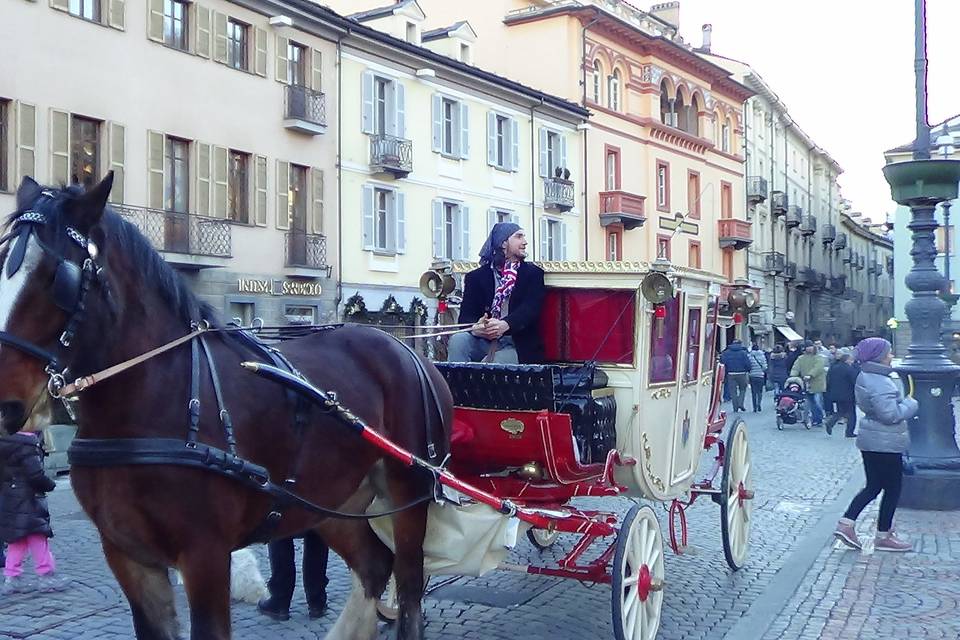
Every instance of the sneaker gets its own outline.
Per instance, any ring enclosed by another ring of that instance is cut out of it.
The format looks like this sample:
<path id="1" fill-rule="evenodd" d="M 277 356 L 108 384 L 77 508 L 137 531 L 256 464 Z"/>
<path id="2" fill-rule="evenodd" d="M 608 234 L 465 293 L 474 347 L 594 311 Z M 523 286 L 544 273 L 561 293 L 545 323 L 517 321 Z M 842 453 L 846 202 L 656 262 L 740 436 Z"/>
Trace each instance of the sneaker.
<path id="1" fill-rule="evenodd" d="M 900 539 L 891 532 L 881 533 L 878 532 L 874 544 L 874 549 L 877 551 L 902 552 L 908 552 L 913 551 L 913 544 Z"/>
<path id="2" fill-rule="evenodd" d="M 289 607 L 281 607 L 270 598 L 263 598 L 257 603 L 257 608 L 260 613 L 276 621 L 286 621 L 290 619 Z"/>
<path id="3" fill-rule="evenodd" d="M 857 535 L 853 521 L 846 518 L 841 518 L 836 527 L 834 534 L 836 538 L 852 549 L 862 549 L 862 545 Z"/>
<path id="4" fill-rule="evenodd" d="M 62 591 L 66 589 L 68 585 L 64 579 L 52 572 L 38 576 L 38 588 L 41 593 L 50 593 Z"/>
<path id="5" fill-rule="evenodd" d="M 0 589 L 0 595 L 6 596 L 25 592 L 27 587 L 25 579 L 21 576 L 10 576 L 5 577 L 3 585 Z"/>

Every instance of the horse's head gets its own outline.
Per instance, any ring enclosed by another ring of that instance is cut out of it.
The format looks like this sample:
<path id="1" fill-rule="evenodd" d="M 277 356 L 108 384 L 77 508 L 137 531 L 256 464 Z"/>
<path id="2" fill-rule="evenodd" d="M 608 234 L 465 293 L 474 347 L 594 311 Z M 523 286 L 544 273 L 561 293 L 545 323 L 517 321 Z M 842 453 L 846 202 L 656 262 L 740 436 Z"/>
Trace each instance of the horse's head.
<path id="1" fill-rule="evenodd" d="M 51 373 L 72 363 L 71 345 L 78 331 L 90 331 L 85 320 L 100 312 L 107 302 L 105 279 L 99 271 L 98 228 L 113 181 L 112 171 L 98 184 L 85 192 L 79 187 L 55 188 L 43 187 L 29 177 L 23 179 L 16 196 L 17 209 L 8 219 L 0 257 L 0 387 L 0 427 L 8 431 L 19 429 L 43 397 Z"/>

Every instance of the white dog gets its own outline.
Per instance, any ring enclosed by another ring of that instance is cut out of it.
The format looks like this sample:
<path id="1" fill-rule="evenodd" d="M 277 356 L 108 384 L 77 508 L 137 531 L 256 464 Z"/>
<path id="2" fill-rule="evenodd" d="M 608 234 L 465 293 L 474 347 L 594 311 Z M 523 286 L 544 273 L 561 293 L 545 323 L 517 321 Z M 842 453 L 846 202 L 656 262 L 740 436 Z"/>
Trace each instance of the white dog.
<path id="1" fill-rule="evenodd" d="M 231 600 L 238 602 L 243 602 L 255 604 L 262 598 L 270 596 L 264 579 L 260 571 L 255 554 L 248 547 L 232 552 L 231 559 L 231 583 L 230 588 Z M 183 584 L 182 576 L 176 571 L 176 584 Z"/>

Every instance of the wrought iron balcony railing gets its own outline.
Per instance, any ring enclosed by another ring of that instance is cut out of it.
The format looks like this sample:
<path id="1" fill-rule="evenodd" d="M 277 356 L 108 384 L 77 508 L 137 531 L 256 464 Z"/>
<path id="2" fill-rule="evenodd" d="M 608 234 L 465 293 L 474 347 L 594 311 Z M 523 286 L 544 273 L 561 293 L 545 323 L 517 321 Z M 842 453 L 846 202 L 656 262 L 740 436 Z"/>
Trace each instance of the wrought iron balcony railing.
<path id="1" fill-rule="evenodd" d="M 856 256 L 854 250 L 851 248 L 847 248 L 844 254 L 842 259 L 843 263 L 853 265 Z"/>
<path id="2" fill-rule="evenodd" d="M 836 233 L 836 227 L 832 224 L 827 224 L 823 225 L 821 232 L 821 240 L 823 244 L 830 244 L 835 242 L 837 234 Z"/>
<path id="3" fill-rule="evenodd" d="M 800 226 L 803 220 L 803 208 L 797 205 L 791 205 L 787 207 L 785 220 L 785 224 L 788 229 L 791 229 Z"/>
<path id="4" fill-rule="evenodd" d="M 157 251 L 190 255 L 227 258 L 231 257 L 232 226 L 227 220 L 122 204 L 112 206 L 123 218 L 135 226 L 151 243 Z"/>
<path id="5" fill-rule="evenodd" d="M 620 190 L 612 190 L 599 192 L 600 204 L 600 222 L 603 227 L 613 224 L 622 224 L 625 230 L 641 227 L 646 221 L 644 210 L 645 197 L 643 196 Z"/>
<path id="6" fill-rule="evenodd" d="M 572 209 L 575 203 L 575 193 L 574 184 L 572 181 L 554 177 L 546 177 L 544 180 L 544 208 L 551 210 L 566 211 Z"/>
<path id="7" fill-rule="evenodd" d="M 321 234 L 309 234 L 304 232 L 290 231 L 285 234 L 285 266 L 330 271 L 331 268 L 327 260 L 327 238 Z"/>
<path id="8" fill-rule="evenodd" d="M 768 184 L 765 178 L 758 176 L 749 176 L 746 180 L 747 201 L 751 204 L 763 203 L 768 197 Z"/>
<path id="9" fill-rule="evenodd" d="M 805 214 L 802 218 L 800 226 L 800 231 L 803 236 L 810 236 L 815 234 L 817 229 L 817 220 L 815 216 L 811 214 Z"/>
<path id="10" fill-rule="evenodd" d="M 784 269 L 783 274 L 784 279 L 788 281 L 794 281 L 797 277 L 797 264 L 794 262 L 787 262 Z"/>
<path id="11" fill-rule="evenodd" d="M 847 237 L 846 233 L 841 231 L 837 235 L 836 239 L 833 244 L 833 249 L 836 251 L 840 251 L 847 248 Z"/>
<path id="12" fill-rule="evenodd" d="M 787 193 L 780 191 L 771 191 L 771 211 L 776 216 L 782 215 L 786 213 L 789 205 L 789 201 Z"/>
<path id="13" fill-rule="evenodd" d="M 763 254 L 764 260 L 764 270 L 769 273 L 779 274 L 783 273 L 785 266 L 785 254 L 778 252 L 767 252 Z"/>
<path id="14" fill-rule="evenodd" d="M 312 135 L 317 135 L 325 132 L 327 123 L 325 94 L 303 86 L 291 84 L 285 87 L 285 95 L 284 126 L 289 129 Z"/>
<path id="15" fill-rule="evenodd" d="M 370 137 L 370 166 L 376 172 L 392 174 L 396 177 L 406 177 L 412 170 L 412 141 L 385 134 L 376 134 Z"/>

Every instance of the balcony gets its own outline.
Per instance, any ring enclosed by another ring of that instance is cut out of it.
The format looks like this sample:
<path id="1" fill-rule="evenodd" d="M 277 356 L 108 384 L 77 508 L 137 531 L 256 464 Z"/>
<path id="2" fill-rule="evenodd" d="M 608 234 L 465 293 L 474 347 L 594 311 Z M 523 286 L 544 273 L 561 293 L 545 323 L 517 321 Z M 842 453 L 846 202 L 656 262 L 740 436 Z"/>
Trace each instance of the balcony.
<path id="1" fill-rule="evenodd" d="M 816 271 L 809 267 L 804 267 L 799 269 L 798 276 L 795 283 L 794 283 L 797 288 L 807 288 L 811 289 L 816 287 L 819 283 L 819 277 Z"/>
<path id="2" fill-rule="evenodd" d="M 782 274 L 785 268 L 785 254 L 778 252 L 767 252 L 763 254 L 764 264 L 764 270 L 769 273 L 776 274 Z"/>
<path id="3" fill-rule="evenodd" d="M 752 244 L 752 224 L 748 221 L 731 218 L 718 220 L 718 233 L 719 245 L 721 249 L 729 248 L 731 247 L 736 250 L 741 250 L 746 248 Z"/>
<path id="4" fill-rule="evenodd" d="M 311 234 L 295 231 L 285 233 L 284 254 L 286 268 L 299 268 L 311 270 L 325 271 L 328 278 L 331 270 L 327 260 L 327 248 L 326 237 L 321 234 Z"/>
<path id="5" fill-rule="evenodd" d="M 224 259 L 231 257 L 232 224 L 227 220 L 127 205 L 112 205 L 115 211 L 132 224 L 147 238 L 156 250 L 169 255 L 164 256 L 167 261 L 173 264 L 198 267 L 213 266 L 222 266 L 222 261 L 209 262 L 209 258 Z"/>
<path id="6" fill-rule="evenodd" d="M 561 178 L 553 177 L 546 177 L 544 180 L 544 208 L 548 210 L 560 211 L 563 212 L 572 209 L 575 203 L 575 195 L 574 184 L 572 181 Z"/>
<path id="7" fill-rule="evenodd" d="M 751 176 L 746 178 L 746 190 L 748 203 L 752 205 L 762 203 L 766 201 L 768 197 L 768 185 L 765 178 L 758 176 Z"/>
<path id="8" fill-rule="evenodd" d="M 839 232 L 833 244 L 833 248 L 836 252 L 847 248 L 847 236 L 845 232 Z"/>
<path id="9" fill-rule="evenodd" d="M 811 214 L 803 215 L 800 226 L 800 233 L 804 236 L 811 236 L 815 234 L 817 229 L 817 220 L 815 216 Z"/>
<path id="10" fill-rule="evenodd" d="M 868 295 L 867 293 L 867 299 L 868 303 L 875 304 L 879 301 L 878 300 L 877 294 L 873 293 L 869 293 Z"/>
<path id="11" fill-rule="evenodd" d="M 834 225 L 830 224 L 826 224 L 822 227 L 821 234 L 821 240 L 823 244 L 831 244 L 835 242 L 836 238 L 836 229 Z"/>
<path id="12" fill-rule="evenodd" d="M 797 279 L 797 266 L 795 262 L 786 262 L 785 267 L 783 273 L 784 280 L 788 282 L 792 281 Z"/>
<path id="13" fill-rule="evenodd" d="M 835 275 L 829 279 L 829 291 L 834 294 L 838 295 L 842 295 L 845 290 L 846 275 Z"/>
<path id="14" fill-rule="evenodd" d="M 395 178 L 404 178 L 412 172 L 412 141 L 385 134 L 373 134 L 370 139 L 370 167 L 376 173 L 392 174 Z"/>
<path id="15" fill-rule="evenodd" d="M 853 265 L 855 258 L 855 253 L 852 248 L 847 248 L 846 252 L 843 255 L 842 260 L 844 264 L 849 264 Z M 845 236 L 843 236 L 843 237 L 845 241 Z"/>
<path id="16" fill-rule="evenodd" d="M 325 133 L 327 124 L 325 94 L 303 86 L 290 84 L 285 87 L 284 127 L 290 130 L 311 135 L 319 135 Z"/>
<path id="17" fill-rule="evenodd" d="M 777 191 L 771 191 L 771 210 L 774 216 L 779 216 L 785 214 L 788 208 L 788 197 L 785 192 Z"/>
<path id="18" fill-rule="evenodd" d="M 803 213 L 803 209 L 797 205 L 791 205 L 787 207 L 785 220 L 785 224 L 788 229 L 792 229 L 800 226 L 803 221 L 804 214 Z"/>
<path id="19" fill-rule="evenodd" d="M 644 205 L 645 197 L 620 190 L 613 190 L 600 192 L 600 222 L 602 226 L 621 224 L 625 230 L 642 227 L 646 220 L 644 212 Z"/>

